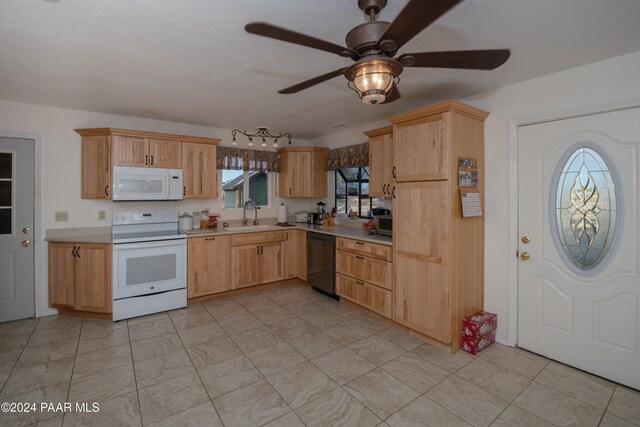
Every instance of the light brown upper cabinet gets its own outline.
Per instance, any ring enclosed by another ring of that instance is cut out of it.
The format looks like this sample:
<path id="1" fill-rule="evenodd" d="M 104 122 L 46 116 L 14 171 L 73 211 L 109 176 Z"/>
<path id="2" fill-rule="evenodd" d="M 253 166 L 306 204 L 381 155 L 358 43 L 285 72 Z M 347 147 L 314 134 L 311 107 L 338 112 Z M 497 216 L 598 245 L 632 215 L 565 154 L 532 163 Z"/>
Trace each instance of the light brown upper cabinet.
<path id="1" fill-rule="evenodd" d="M 81 149 L 81 198 L 86 199 L 111 199 L 111 137 L 108 135 L 82 136 Z"/>
<path id="2" fill-rule="evenodd" d="M 182 168 L 181 155 L 181 141 L 147 138 L 131 136 L 114 135 L 113 140 L 113 166 L 146 167 L 176 169 Z"/>
<path id="3" fill-rule="evenodd" d="M 327 173 L 324 167 L 326 154 L 329 149 L 318 147 L 286 147 L 278 150 L 280 157 L 280 171 L 278 179 L 278 194 L 281 197 L 292 198 L 320 198 L 327 197 Z"/>
<path id="4" fill-rule="evenodd" d="M 393 147 L 392 126 L 381 128 L 363 133 L 369 137 L 369 195 L 372 197 L 381 197 L 390 198 L 392 195 L 392 189 L 394 180 L 393 175 Z"/>
<path id="5" fill-rule="evenodd" d="M 182 143 L 183 173 L 183 183 L 184 187 L 183 198 L 188 199 L 199 199 L 216 198 L 218 195 L 218 191 L 216 167 L 216 145 L 196 143 Z"/>
<path id="6" fill-rule="evenodd" d="M 168 168 L 169 169 L 183 169 L 184 198 L 217 198 L 216 149 L 219 139 L 111 128 L 74 129 L 82 138 L 82 172 L 81 197 L 88 199 L 111 199 L 112 166 Z M 189 156 L 190 164 L 185 159 L 185 153 Z"/>
<path id="7" fill-rule="evenodd" d="M 395 181 L 399 182 L 446 179 L 448 178 L 449 164 L 448 150 L 449 146 L 447 142 L 446 127 L 442 114 L 436 114 L 422 117 L 395 125 L 393 132 L 393 163 L 395 167 Z"/>
<path id="8" fill-rule="evenodd" d="M 489 113 L 456 101 L 448 101 L 394 116 L 389 119 L 393 124 L 393 150 L 396 178 L 393 207 L 393 266 L 394 270 L 393 307 L 393 320 L 445 344 L 453 351 L 459 350 L 462 319 L 483 309 L 483 252 L 484 248 L 483 217 L 462 218 L 460 193 L 458 183 L 458 158 L 476 160 L 478 168 L 478 190 L 484 209 L 484 121 Z"/>

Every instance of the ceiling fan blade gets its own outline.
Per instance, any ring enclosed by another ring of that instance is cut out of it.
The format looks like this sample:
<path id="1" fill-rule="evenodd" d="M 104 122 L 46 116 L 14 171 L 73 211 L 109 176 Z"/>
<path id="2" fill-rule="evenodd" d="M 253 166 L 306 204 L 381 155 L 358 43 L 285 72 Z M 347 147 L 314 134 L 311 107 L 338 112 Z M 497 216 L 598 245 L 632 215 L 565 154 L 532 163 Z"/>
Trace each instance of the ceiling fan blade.
<path id="1" fill-rule="evenodd" d="M 400 13 L 388 27 L 382 36 L 379 41 L 382 49 L 389 52 L 395 51 L 412 39 L 415 36 L 462 0 L 410 0 Z"/>
<path id="2" fill-rule="evenodd" d="M 317 49 L 347 57 L 357 57 L 358 53 L 346 47 L 341 46 L 310 36 L 270 24 L 262 22 L 249 23 L 245 26 L 245 30 L 250 33 L 287 42 Z"/>
<path id="3" fill-rule="evenodd" d="M 283 94 L 289 94 L 296 93 L 300 91 L 308 88 L 343 74 L 346 70 L 346 68 L 342 68 L 313 78 L 300 83 L 278 91 L 278 93 Z"/>
<path id="4" fill-rule="evenodd" d="M 408 67 L 452 68 L 457 69 L 467 69 L 492 70 L 500 66 L 506 62 L 510 56 L 510 51 L 506 49 L 500 50 L 480 50 L 458 51 L 411 53 L 401 55 L 397 59 L 404 65 Z"/>
<path id="5" fill-rule="evenodd" d="M 391 93 L 387 96 L 382 104 L 387 104 L 393 102 L 397 100 L 401 97 L 401 95 L 397 87 L 398 86 L 394 86 Z"/>

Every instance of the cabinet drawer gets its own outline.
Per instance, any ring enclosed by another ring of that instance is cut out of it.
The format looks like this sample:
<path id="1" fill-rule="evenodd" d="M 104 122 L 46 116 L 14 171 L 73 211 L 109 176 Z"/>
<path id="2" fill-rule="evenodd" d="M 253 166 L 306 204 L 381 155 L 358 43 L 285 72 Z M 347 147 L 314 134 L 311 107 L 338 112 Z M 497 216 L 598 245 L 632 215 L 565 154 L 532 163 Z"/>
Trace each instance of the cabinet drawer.
<path id="1" fill-rule="evenodd" d="M 391 263 L 386 261 L 381 260 L 343 251 L 337 251 L 336 256 L 336 271 L 354 278 L 365 281 L 378 286 L 391 290 L 392 276 L 392 272 Z"/>
<path id="2" fill-rule="evenodd" d="M 391 261 L 392 255 L 392 251 L 390 246 L 372 243 L 352 239 L 336 238 L 337 249 L 353 252 L 388 261 Z"/>
<path id="3" fill-rule="evenodd" d="M 377 287 L 366 282 L 357 280 L 347 276 L 338 273 L 336 276 L 336 291 L 338 295 L 357 304 L 361 305 L 386 317 L 391 317 L 391 291 Z"/>
<path id="4" fill-rule="evenodd" d="M 236 234 L 232 235 L 232 245 L 234 246 L 250 244 L 259 243 L 263 243 L 279 241 L 285 241 L 285 231 L 274 231 L 272 232 L 246 233 Z"/>

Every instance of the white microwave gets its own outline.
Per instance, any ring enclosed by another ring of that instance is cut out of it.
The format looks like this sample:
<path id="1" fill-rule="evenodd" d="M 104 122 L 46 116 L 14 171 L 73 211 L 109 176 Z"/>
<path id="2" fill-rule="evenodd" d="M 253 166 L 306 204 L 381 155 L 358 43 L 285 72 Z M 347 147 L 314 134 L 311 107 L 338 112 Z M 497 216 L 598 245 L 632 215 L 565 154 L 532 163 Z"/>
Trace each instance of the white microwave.
<path id="1" fill-rule="evenodd" d="M 183 178 L 181 169 L 144 168 L 140 167 L 128 167 L 114 166 L 112 172 L 113 181 L 112 184 L 112 200 L 117 201 L 171 200 L 182 200 L 183 196 Z"/>

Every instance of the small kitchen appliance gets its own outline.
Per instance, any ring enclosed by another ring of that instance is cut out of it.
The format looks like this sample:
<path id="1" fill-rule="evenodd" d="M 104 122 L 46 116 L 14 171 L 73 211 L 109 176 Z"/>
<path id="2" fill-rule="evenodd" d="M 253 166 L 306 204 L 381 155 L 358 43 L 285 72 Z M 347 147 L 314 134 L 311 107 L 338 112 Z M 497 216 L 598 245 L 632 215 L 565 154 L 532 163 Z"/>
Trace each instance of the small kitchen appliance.
<path id="1" fill-rule="evenodd" d="M 182 200 L 183 196 L 183 182 L 182 169 L 145 168 L 141 167 L 129 167 L 113 166 L 112 200 L 117 201 L 171 200 Z"/>

